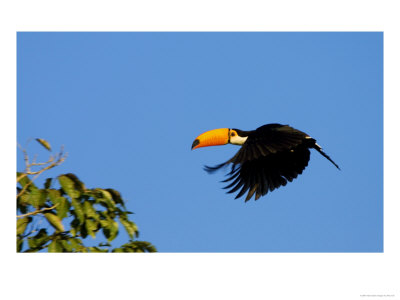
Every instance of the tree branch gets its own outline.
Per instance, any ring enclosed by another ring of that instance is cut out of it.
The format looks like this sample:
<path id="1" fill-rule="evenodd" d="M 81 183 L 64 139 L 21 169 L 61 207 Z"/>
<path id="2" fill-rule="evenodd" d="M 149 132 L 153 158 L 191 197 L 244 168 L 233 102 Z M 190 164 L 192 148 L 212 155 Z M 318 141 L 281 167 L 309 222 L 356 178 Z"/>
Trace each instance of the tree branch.
<path id="1" fill-rule="evenodd" d="M 18 146 L 20 147 L 24 154 L 24 159 L 26 167 L 24 173 L 17 177 L 17 183 L 23 178 L 28 176 L 29 175 L 35 175 L 23 188 L 17 195 L 17 198 L 21 196 L 39 175 L 45 171 L 50 169 L 62 163 L 67 157 L 67 153 L 63 154 L 63 148 L 62 146 L 60 151 L 56 157 L 52 156 L 50 156 L 50 158 L 47 162 L 43 163 L 36 163 L 36 158 L 34 158 L 33 162 L 29 164 L 29 158 L 27 153 L 25 149 L 23 149 L 19 144 Z M 33 172 L 29 169 L 33 166 L 41 166 L 44 165 L 48 165 L 37 171 Z"/>
<path id="2" fill-rule="evenodd" d="M 45 208 L 38 210 L 28 213 L 21 215 L 17 215 L 17 218 L 22 218 L 28 216 L 33 215 L 44 212 L 45 211 L 51 210 L 58 206 L 59 203 L 56 204 L 51 207 Z"/>

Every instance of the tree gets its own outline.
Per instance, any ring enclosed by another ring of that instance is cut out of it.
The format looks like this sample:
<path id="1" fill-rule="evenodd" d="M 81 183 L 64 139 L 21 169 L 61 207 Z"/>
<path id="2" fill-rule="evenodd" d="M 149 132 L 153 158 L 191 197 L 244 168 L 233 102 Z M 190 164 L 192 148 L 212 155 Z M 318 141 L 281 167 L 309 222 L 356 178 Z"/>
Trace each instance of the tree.
<path id="1" fill-rule="evenodd" d="M 135 223 L 128 218 L 132 212 L 126 210 L 125 202 L 118 191 L 111 189 L 96 188 L 88 189 L 76 175 L 70 173 L 60 175 L 55 178 L 46 178 L 43 188 L 38 188 L 33 181 L 40 175 L 64 162 L 67 156 L 62 149 L 55 155 L 51 155 L 47 162 L 36 163 L 36 155 L 31 162 L 26 150 L 20 147 L 24 155 L 25 170 L 17 173 L 17 252 L 36 252 L 40 251 L 57 252 L 156 252 L 156 248 L 150 242 L 137 240 L 139 232 Z M 115 239 L 119 233 L 120 224 L 122 225 L 130 237 L 129 241 L 118 248 L 112 248 L 109 242 Z M 89 236 L 95 238 L 101 231 L 107 241 L 96 246 L 84 246 L 85 239 Z M 50 143 L 42 139 L 36 139 L 46 150 L 51 151 Z"/>

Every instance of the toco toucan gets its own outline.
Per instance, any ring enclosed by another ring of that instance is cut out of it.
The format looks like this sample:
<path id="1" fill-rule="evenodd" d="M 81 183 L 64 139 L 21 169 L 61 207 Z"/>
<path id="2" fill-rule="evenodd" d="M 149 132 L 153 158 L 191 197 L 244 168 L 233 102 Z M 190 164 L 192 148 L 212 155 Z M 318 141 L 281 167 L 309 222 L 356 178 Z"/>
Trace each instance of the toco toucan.
<path id="1" fill-rule="evenodd" d="M 305 133 L 287 125 L 275 124 L 269 124 L 260 127 L 252 131 L 245 131 L 237 129 L 222 128 L 208 131 L 198 136 L 194 141 L 192 145 L 192 150 L 202 147 L 230 144 L 241 145 L 240 149 L 232 158 L 225 162 L 214 167 L 204 166 L 207 172 L 212 173 L 225 166 L 231 164 L 231 169 L 227 176 L 230 176 L 222 182 L 230 182 L 224 189 L 230 189 L 227 193 L 233 193 L 240 189 L 236 197 L 237 198 L 241 197 L 248 191 L 245 201 L 250 200 L 255 194 L 255 200 L 271 191 L 287 184 L 287 181 L 291 181 L 303 172 L 308 163 L 310 156 L 310 148 L 313 148 L 326 158 L 340 170 L 339 166 L 326 154 L 322 150 L 315 140 Z"/>

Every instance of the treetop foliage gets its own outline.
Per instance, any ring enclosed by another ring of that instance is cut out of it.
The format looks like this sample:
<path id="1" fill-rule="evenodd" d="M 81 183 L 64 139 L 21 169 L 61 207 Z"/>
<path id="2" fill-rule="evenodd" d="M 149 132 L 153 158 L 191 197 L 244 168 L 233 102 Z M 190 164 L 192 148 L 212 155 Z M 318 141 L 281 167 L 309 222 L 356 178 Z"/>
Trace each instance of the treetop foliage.
<path id="1" fill-rule="evenodd" d="M 47 178 L 42 188 L 37 187 L 33 182 L 39 175 L 63 162 L 66 157 L 62 150 L 57 155 L 53 156 L 45 163 L 36 163 L 35 158 L 31 163 L 25 149 L 23 149 L 26 168 L 24 172 L 17 172 L 17 252 L 36 252 L 40 251 L 57 252 L 156 252 L 156 248 L 149 242 L 137 240 L 139 233 L 137 225 L 128 218 L 133 213 L 126 209 L 125 202 L 118 191 L 110 188 L 96 188 L 88 189 L 85 185 L 76 175 L 71 173 L 59 175 L 55 178 Z M 110 243 L 118 236 L 121 225 L 129 236 L 130 240 L 119 248 L 112 249 Z M 107 241 L 94 246 L 84 246 L 85 239 L 89 236 L 96 238 L 101 232 Z M 50 144 L 42 139 L 35 139 L 45 148 L 51 152 Z M 32 171 L 31 167 L 41 167 L 40 171 Z"/>

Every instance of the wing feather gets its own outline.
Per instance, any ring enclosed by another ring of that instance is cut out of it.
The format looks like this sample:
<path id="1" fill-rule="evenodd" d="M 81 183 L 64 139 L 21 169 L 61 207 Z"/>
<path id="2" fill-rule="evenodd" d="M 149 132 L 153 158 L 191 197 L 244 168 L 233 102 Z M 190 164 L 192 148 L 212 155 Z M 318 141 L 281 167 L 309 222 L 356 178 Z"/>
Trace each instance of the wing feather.
<path id="1" fill-rule="evenodd" d="M 231 164 L 231 169 L 227 176 L 229 177 L 221 182 L 230 183 L 223 188 L 230 189 L 227 193 L 234 193 L 239 191 L 235 199 L 239 198 L 248 192 L 244 202 L 249 201 L 255 194 L 255 201 L 269 192 L 286 185 L 288 181 L 291 182 L 301 174 L 308 164 L 310 157 L 310 152 L 309 148 L 313 148 L 322 153 L 321 148 L 316 144 L 315 140 L 311 138 L 305 133 L 295 129 L 287 125 L 273 124 L 268 124 L 248 133 L 248 138 L 241 148 L 231 159 L 226 162 L 213 167 L 205 166 L 207 172 L 212 173 L 226 166 Z M 338 166 L 324 153 L 321 154 L 327 157 L 337 168 Z"/>

